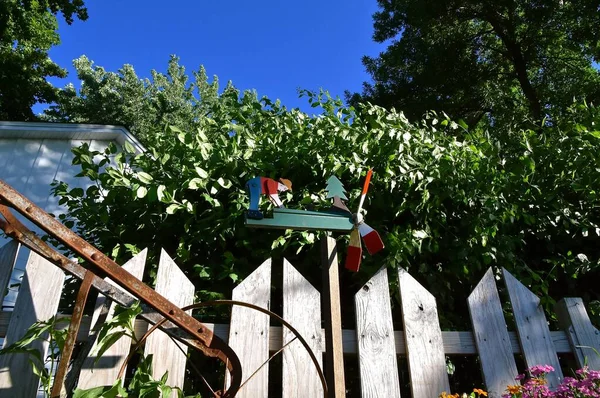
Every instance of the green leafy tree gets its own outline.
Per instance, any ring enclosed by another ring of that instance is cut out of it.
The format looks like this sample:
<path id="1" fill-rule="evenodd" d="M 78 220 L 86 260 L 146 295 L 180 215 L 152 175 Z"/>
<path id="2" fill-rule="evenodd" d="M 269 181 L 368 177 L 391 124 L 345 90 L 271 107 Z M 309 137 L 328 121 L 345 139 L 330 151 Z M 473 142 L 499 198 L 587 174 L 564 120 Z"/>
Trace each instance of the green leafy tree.
<path id="1" fill-rule="evenodd" d="M 547 309 L 552 309 L 552 298 L 575 294 L 590 302 L 600 297 L 592 283 L 599 271 L 600 203 L 595 185 L 600 179 L 597 154 L 600 147 L 600 137 L 595 128 L 600 122 L 599 108 L 583 105 L 573 107 L 553 124 L 524 130 L 521 123 L 468 130 L 446 117 L 431 113 L 420 123 L 410 123 L 403 114 L 373 105 L 360 105 L 358 111 L 322 93 L 301 92 L 322 113 L 313 117 L 248 91 L 241 93 L 230 84 L 219 93 L 197 75 L 194 84 L 200 91 L 191 102 L 193 118 L 171 126 L 173 114 L 167 114 L 143 132 L 147 152 L 136 156 L 131 150 L 119 153 L 114 145 L 102 154 L 84 146 L 75 150 L 75 164 L 81 166 L 81 177 L 93 182 L 87 191 L 58 184 L 55 191 L 70 211 L 60 219 L 70 224 L 77 220 L 77 232 L 121 263 L 147 246 L 151 263 L 156 264 L 162 246 L 168 251 L 196 285 L 199 300 L 228 295 L 234 285 L 268 257 L 284 255 L 310 279 L 318 282 L 319 248 L 311 250 L 318 235 L 307 232 L 251 230 L 244 226 L 244 214 L 249 202 L 243 185 L 254 175 L 285 176 L 294 182 L 294 192 L 283 197 L 289 207 L 310 208 L 327 207 L 323 181 L 334 173 L 351 188 L 349 208 L 355 208 L 367 165 L 375 171 L 367 205 L 370 225 L 380 232 L 386 244 L 385 255 L 366 258 L 359 274 L 347 278 L 343 289 L 344 299 L 351 303 L 353 291 L 383 264 L 391 267 L 404 266 L 438 297 L 444 327 L 465 327 L 469 314 L 458 309 L 488 266 L 504 266 L 539 295 Z M 88 113 L 98 112 L 99 102 L 91 101 L 100 93 L 92 92 L 78 99 Z M 142 126 L 146 116 L 132 113 L 131 126 Z M 340 245 L 346 245 L 347 235 L 340 235 Z M 119 94 L 128 85 L 114 87 Z M 123 114 L 130 104 L 122 102 Z"/>
<path id="2" fill-rule="evenodd" d="M 500 121 L 522 120 L 525 115 L 538 120 L 547 115 L 554 116 L 566 110 L 575 98 L 597 101 L 600 94 L 600 77 L 592 62 L 599 60 L 600 53 L 598 28 L 600 4 L 598 0 L 539 1 L 489 0 L 450 0 L 434 1 L 410 0 L 390 1 L 378 0 L 380 10 L 374 14 L 374 40 L 380 43 L 391 43 L 378 57 L 364 57 L 363 62 L 374 81 L 364 84 L 363 95 L 355 94 L 352 101 L 368 100 L 380 105 L 405 111 L 411 120 L 418 120 L 429 110 L 444 111 L 454 118 L 464 118 L 472 125 L 488 113 L 496 123 Z"/>
<path id="3" fill-rule="evenodd" d="M 87 19 L 87 12 L 82 0 L 2 0 L 0 4 L 0 120 L 34 120 L 35 116 L 31 108 L 35 103 L 50 103 L 56 100 L 57 89 L 47 82 L 46 77 L 65 77 L 67 73 L 49 58 L 48 52 L 51 47 L 60 43 L 56 16 L 60 11 L 68 24 L 72 24 L 74 16 L 82 20 Z"/>

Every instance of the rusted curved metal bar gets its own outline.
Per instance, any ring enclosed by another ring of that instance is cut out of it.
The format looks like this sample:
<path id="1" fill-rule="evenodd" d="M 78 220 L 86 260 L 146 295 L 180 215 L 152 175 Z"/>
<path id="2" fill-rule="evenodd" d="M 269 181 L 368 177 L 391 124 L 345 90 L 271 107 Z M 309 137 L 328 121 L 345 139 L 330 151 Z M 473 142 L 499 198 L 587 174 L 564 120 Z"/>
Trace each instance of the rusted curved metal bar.
<path id="1" fill-rule="evenodd" d="M 233 398 L 241 385 L 242 371 L 239 359 L 233 350 L 222 340 L 214 335 L 205 325 L 186 313 L 161 295 L 143 283 L 86 241 L 67 228 L 3 181 L 0 179 L 0 213 L 4 216 L 5 220 L 0 219 L 0 227 L 10 236 L 24 243 L 28 247 L 49 261 L 82 280 L 85 274 L 85 269 L 77 269 L 70 260 L 55 251 L 15 218 L 7 207 L 11 207 L 87 261 L 91 268 L 89 272 L 99 271 L 106 275 L 122 288 L 147 305 L 153 308 L 165 318 L 186 332 L 198 342 L 192 346 L 202 351 L 204 355 L 217 358 L 224 362 L 230 371 L 232 381 L 229 389 L 224 393 L 222 397 Z M 95 275 L 92 282 L 94 286 L 102 279 Z"/>
<path id="2" fill-rule="evenodd" d="M 246 307 L 263 313 L 271 317 L 276 319 L 289 329 L 301 343 L 310 356 L 319 376 L 323 388 L 324 398 L 328 397 L 328 390 L 326 380 L 323 372 L 319 365 L 318 361 L 311 348 L 301 334 L 290 324 L 277 314 L 271 311 L 250 303 L 234 300 L 213 300 L 189 305 L 182 308 L 183 311 L 200 308 L 222 305 L 234 306 L 235 305 Z M 117 378 L 122 378 L 128 363 L 132 357 L 138 350 L 149 336 L 168 319 L 163 319 L 155 324 L 141 337 L 120 368 Z"/>

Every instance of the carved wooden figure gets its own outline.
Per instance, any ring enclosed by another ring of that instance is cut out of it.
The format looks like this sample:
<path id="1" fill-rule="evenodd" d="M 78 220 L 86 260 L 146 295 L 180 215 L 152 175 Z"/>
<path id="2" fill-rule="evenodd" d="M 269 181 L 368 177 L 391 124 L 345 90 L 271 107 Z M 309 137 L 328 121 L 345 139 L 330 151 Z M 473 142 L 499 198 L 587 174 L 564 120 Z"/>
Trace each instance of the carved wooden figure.
<path id="1" fill-rule="evenodd" d="M 282 202 L 278 195 L 279 192 L 283 192 L 288 190 L 291 191 L 292 186 L 292 182 L 287 179 L 281 178 L 277 181 L 266 177 L 255 177 L 247 182 L 246 186 L 249 192 L 250 198 L 250 203 L 249 210 L 246 216 L 251 219 L 263 219 L 264 215 L 260 212 L 259 207 L 261 193 L 267 195 L 273 204 L 280 208 L 284 207 Z"/>

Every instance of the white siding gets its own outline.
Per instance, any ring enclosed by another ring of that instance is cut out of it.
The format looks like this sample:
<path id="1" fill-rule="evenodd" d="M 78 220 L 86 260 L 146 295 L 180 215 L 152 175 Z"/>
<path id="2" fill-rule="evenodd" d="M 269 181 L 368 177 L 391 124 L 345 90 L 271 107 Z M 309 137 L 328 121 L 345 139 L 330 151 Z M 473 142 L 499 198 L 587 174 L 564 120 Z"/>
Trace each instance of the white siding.
<path id="1" fill-rule="evenodd" d="M 65 211 L 58 203 L 59 198 L 52 196 L 50 184 L 55 180 L 64 181 L 72 187 L 81 187 L 86 188 L 85 179 L 74 177 L 80 171 L 79 166 L 72 166 L 73 154 L 70 149 L 88 142 L 90 149 L 102 151 L 109 145 L 111 141 L 87 140 L 31 139 L 0 139 L 0 178 L 45 210 L 56 215 L 60 214 Z M 9 286 L 20 283 L 28 254 L 28 250 L 21 250 Z M 13 286 L 5 298 L 3 305 L 5 310 L 10 310 L 15 301 L 17 288 Z M 19 217 L 32 230 L 40 232 L 33 224 Z M 0 236 L 0 247 L 8 241 Z"/>

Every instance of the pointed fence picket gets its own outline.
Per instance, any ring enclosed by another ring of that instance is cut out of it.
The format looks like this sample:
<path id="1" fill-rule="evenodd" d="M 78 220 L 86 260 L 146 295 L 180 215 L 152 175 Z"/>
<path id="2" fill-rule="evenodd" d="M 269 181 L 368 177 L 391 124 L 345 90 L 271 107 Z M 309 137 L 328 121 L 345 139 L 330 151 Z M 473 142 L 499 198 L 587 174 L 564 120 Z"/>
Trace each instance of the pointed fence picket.
<path id="1" fill-rule="evenodd" d="M 356 330 L 343 330 L 341 334 L 344 355 L 357 355 L 360 375 L 360 396 L 365 397 L 400 397 L 400 385 L 410 383 L 413 397 L 436 397 L 443 391 L 449 392 L 448 376 L 446 372 L 446 355 L 477 355 L 489 397 L 500 397 L 507 385 L 512 384 L 517 373 L 515 354 L 522 355 L 527 366 L 550 364 L 558 371 L 549 380 L 552 386 L 557 385 L 561 376 L 557 353 L 573 353 L 580 367 L 586 362 L 592 369 L 600 369 L 600 363 L 593 350 L 600 350 L 600 333 L 591 323 L 580 298 L 566 298 L 557 303 L 557 313 L 565 331 L 550 331 L 537 297 L 505 270 L 501 273 L 506 284 L 515 320 L 516 332 L 508 331 L 496 285 L 496 276 L 490 267 L 468 299 L 473 331 L 440 331 L 436 299 L 404 269 L 398 269 L 398 282 L 402 321 L 405 330 L 393 330 L 387 269 L 382 268 L 355 294 Z M 323 397 L 323 392 L 317 371 L 304 348 L 285 327 L 271 326 L 268 315 L 243 307 L 233 306 L 230 325 L 206 325 L 235 350 L 243 366 L 243 381 L 250 379 L 239 392 L 238 397 L 268 397 L 269 379 L 269 356 L 283 347 L 281 393 L 283 397 Z M 31 254 L 14 312 L 0 312 L 0 335 L 9 343 L 19 338 L 33 321 L 50 318 L 55 312 L 64 276 L 61 271 L 36 255 Z M 285 259 L 283 265 L 283 317 L 302 334 L 319 360 L 319 367 L 323 367 L 322 357 L 326 350 L 321 307 L 321 294 Z M 35 397 L 38 381 L 24 355 L 0 355 L 0 396 L 31 398 Z M 168 255 L 163 252 L 160 260 L 156 290 L 181 306 L 192 303 L 193 287 Z M 166 369 L 175 376 L 169 383 L 182 386 L 185 355 L 161 332 L 155 332 L 158 341 L 146 343 L 146 350 L 155 355 L 154 377 L 160 378 Z M 233 291 L 233 299 L 252 303 L 266 309 L 270 308 L 271 280 L 271 260 L 267 260 Z M 100 360 L 92 372 L 88 365 L 84 366 L 79 382 L 80 387 L 108 384 L 130 349 L 131 341 L 124 339 L 109 351 L 110 363 Z M 17 245 L 10 243 L 0 249 L 0 289 L 5 289 L 7 280 L 1 276 L 10 272 L 17 254 Z M 400 380 L 396 355 L 406 356 L 409 367 L 409 380 Z M 145 252 L 125 265 L 140 276 L 144 264 Z M 91 326 L 89 318 L 82 326 L 79 338 L 84 341 Z M 142 334 L 147 326 L 139 320 L 135 326 Z"/>
<path id="2" fill-rule="evenodd" d="M 22 283 L 5 337 L 4 346 L 9 346 L 23 337 L 31 325 L 40 320 L 47 320 L 56 314 L 64 283 L 65 275 L 61 270 L 35 253 L 30 251 Z M 28 353 L 0 355 L 0 396 L 13 397 L 35 397 L 38 387 L 40 377 L 33 372 Z M 42 340 L 36 340 L 31 344 L 31 348 L 38 350 L 41 358 L 45 358 L 49 344 Z M 38 362 L 37 365 L 40 369 L 43 365 Z"/>
<path id="3" fill-rule="evenodd" d="M 548 385 L 552 388 L 556 388 L 559 384 L 563 376 L 556 351 L 551 337 L 546 318 L 538 297 L 536 296 L 505 269 L 503 269 L 504 280 L 509 294 L 523 356 L 528 367 L 543 364 L 550 365 L 556 370 L 547 376 Z"/>
<path id="4" fill-rule="evenodd" d="M 132 340 L 129 336 L 123 336 L 113 345 L 107 349 L 103 355 L 98 359 L 95 353 L 97 350 L 97 344 L 93 345 L 90 355 L 84 361 L 81 372 L 79 377 L 78 388 L 85 389 L 107 385 L 112 385 L 117 378 L 119 370 L 125 361 L 128 353 L 131 346 Z M 92 325 L 99 329 L 102 323 L 110 321 L 113 317 L 116 304 L 108 301 L 109 308 L 106 317 L 102 320 L 102 312 L 107 301 L 105 296 L 99 294 L 91 321 Z M 145 266 L 147 250 L 144 250 L 123 265 L 123 268 L 139 279 L 142 278 Z M 109 283 L 119 289 L 109 278 Z"/>
<path id="5" fill-rule="evenodd" d="M 468 298 L 468 303 L 473 329 L 473 336 L 476 343 L 485 383 L 489 394 L 495 396 L 501 396 L 508 385 L 512 385 L 518 374 L 512 347 L 504 316 L 498 291 L 496 286 L 492 269 L 490 268 Z"/>

